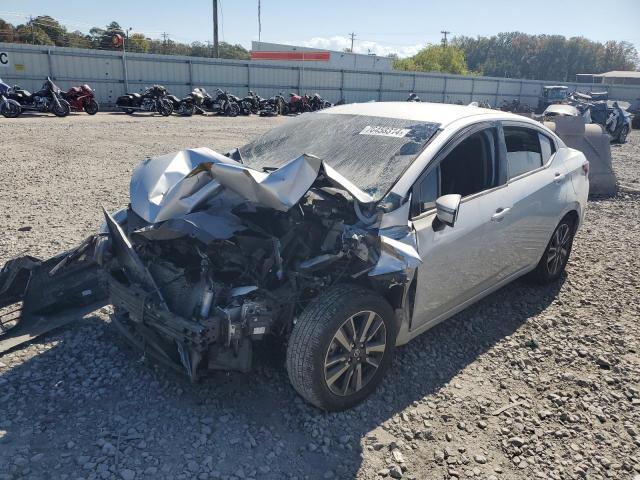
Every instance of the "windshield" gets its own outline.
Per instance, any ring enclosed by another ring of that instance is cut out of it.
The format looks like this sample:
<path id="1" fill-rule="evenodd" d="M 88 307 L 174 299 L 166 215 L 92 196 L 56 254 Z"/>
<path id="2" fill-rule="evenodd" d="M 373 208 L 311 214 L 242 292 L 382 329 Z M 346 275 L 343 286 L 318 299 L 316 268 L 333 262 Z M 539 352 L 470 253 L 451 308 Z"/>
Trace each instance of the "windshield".
<path id="1" fill-rule="evenodd" d="M 356 115 L 317 113 L 306 113 L 267 132 L 256 140 L 240 148 L 239 152 L 244 163 L 260 171 L 266 167 L 276 168 L 303 154 L 318 156 L 345 177 L 376 200 L 380 200 L 401 174 L 420 153 L 437 130 L 439 124 L 403 119 Z"/>

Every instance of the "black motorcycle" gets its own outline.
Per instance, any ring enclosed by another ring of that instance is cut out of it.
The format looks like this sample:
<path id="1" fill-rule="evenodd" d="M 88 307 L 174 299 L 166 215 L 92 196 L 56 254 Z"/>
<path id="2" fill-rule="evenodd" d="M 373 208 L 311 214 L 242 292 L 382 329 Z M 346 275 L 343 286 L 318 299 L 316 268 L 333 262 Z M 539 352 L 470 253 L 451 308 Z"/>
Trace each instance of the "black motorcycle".
<path id="1" fill-rule="evenodd" d="M 218 88 L 216 91 L 216 97 L 211 106 L 211 111 L 220 115 L 223 115 L 231 117 L 235 117 L 241 113 L 241 109 L 238 98 Z"/>
<path id="2" fill-rule="evenodd" d="M 317 93 L 316 93 L 310 98 L 309 103 L 309 105 L 312 111 L 315 111 L 331 107 L 332 105 L 331 103 L 325 100 Z"/>
<path id="3" fill-rule="evenodd" d="M 266 100 L 261 103 L 259 112 L 260 116 L 268 117 L 287 114 L 288 112 L 288 107 L 287 103 L 284 98 L 284 97 L 281 91 L 279 94 L 273 96 Z"/>
<path id="4" fill-rule="evenodd" d="M 136 111 L 140 111 L 155 112 L 159 113 L 163 116 L 170 116 L 174 108 L 172 102 L 167 98 L 168 92 L 165 87 L 159 85 L 155 85 L 146 89 L 142 94 L 136 93 L 132 93 L 124 95 L 118 98 L 115 105 L 127 114 L 132 114 Z"/>
<path id="5" fill-rule="evenodd" d="M 48 76 L 46 80 L 43 84 L 41 90 L 33 94 L 17 85 L 5 93 L 8 100 L 13 100 L 20 105 L 20 112 L 17 113 L 12 111 L 12 116 L 16 116 L 23 111 L 27 111 L 50 112 L 59 117 L 66 117 L 70 112 L 70 106 L 68 102 L 61 97 L 61 89 Z"/>
<path id="6" fill-rule="evenodd" d="M 244 108 L 248 108 L 252 114 L 258 114 L 261 109 L 261 105 L 263 105 L 266 100 L 261 97 L 254 92 L 249 90 L 247 95 L 241 100 L 241 104 L 242 104 Z"/>
<path id="7" fill-rule="evenodd" d="M 204 108 L 205 99 L 211 100 L 211 98 L 203 88 L 194 88 L 193 91 L 183 98 L 179 99 L 174 95 L 167 95 L 167 99 L 171 101 L 175 113 L 182 116 L 191 116 L 195 113 L 204 114 L 205 112 Z"/>

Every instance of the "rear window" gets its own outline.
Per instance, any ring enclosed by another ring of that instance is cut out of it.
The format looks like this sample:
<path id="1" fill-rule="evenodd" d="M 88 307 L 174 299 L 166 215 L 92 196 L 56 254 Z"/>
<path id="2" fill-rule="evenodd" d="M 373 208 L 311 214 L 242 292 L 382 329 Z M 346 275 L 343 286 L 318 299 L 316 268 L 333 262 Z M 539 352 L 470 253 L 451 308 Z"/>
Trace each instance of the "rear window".
<path id="1" fill-rule="evenodd" d="M 297 117 L 267 132 L 256 140 L 240 148 L 239 152 L 243 162 L 255 169 L 276 168 L 303 154 L 318 156 L 345 177 L 376 200 L 381 199 L 402 173 L 421 152 L 438 128 L 439 124 L 403 119 L 355 115 L 320 113 L 308 113 Z"/>

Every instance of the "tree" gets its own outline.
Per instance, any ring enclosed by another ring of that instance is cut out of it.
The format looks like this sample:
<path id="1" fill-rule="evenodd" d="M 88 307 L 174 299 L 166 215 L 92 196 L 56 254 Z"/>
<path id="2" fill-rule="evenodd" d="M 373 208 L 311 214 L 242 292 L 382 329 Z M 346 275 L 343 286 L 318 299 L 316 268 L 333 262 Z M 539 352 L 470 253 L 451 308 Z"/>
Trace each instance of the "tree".
<path id="1" fill-rule="evenodd" d="M 425 48 L 412 57 L 395 61 L 394 68 L 400 70 L 435 72 L 443 72 L 457 74 L 468 74 L 469 72 L 465 59 L 463 49 L 453 46 L 432 45 Z"/>
<path id="2" fill-rule="evenodd" d="M 145 53 L 149 52 L 149 47 L 150 39 L 146 38 L 144 34 L 140 33 L 133 33 L 127 39 L 125 48 L 130 52 Z"/>
<path id="3" fill-rule="evenodd" d="M 0 42 L 4 42 L 11 43 L 15 42 L 17 39 L 17 35 L 15 27 L 11 24 L 0 19 Z"/>

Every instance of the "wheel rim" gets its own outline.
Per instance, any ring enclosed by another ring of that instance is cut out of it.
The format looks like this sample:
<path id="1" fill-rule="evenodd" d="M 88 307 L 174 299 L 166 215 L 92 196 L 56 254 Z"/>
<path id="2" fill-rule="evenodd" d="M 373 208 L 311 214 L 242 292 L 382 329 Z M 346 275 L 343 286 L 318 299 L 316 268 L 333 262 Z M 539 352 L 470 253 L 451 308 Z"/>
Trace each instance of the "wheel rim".
<path id="1" fill-rule="evenodd" d="M 623 143 L 627 140 L 626 139 L 628 132 L 628 127 L 624 126 L 626 127 L 623 127 L 622 131 L 619 137 L 619 141 L 622 143 Z"/>
<path id="2" fill-rule="evenodd" d="M 556 275 L 564 266 L 569 251 L 570 233 L 569 224 L 563 223 L 555 231 L 548 249 L 547 258 L 547 269 L 551 275 Z"/>
<path id="3" fill-rule="evenodd" d="M 368 384 L 379 370 L 386 348 L 386 328 L 382 319 L 377 313 L 368 310 L 357 313 L 346 320 L 337 330 L 330 343 L 325 356 L 324 373 L 326 385 L 333 394 L 340 396 L 347 396 L 358 392 Z"/>

